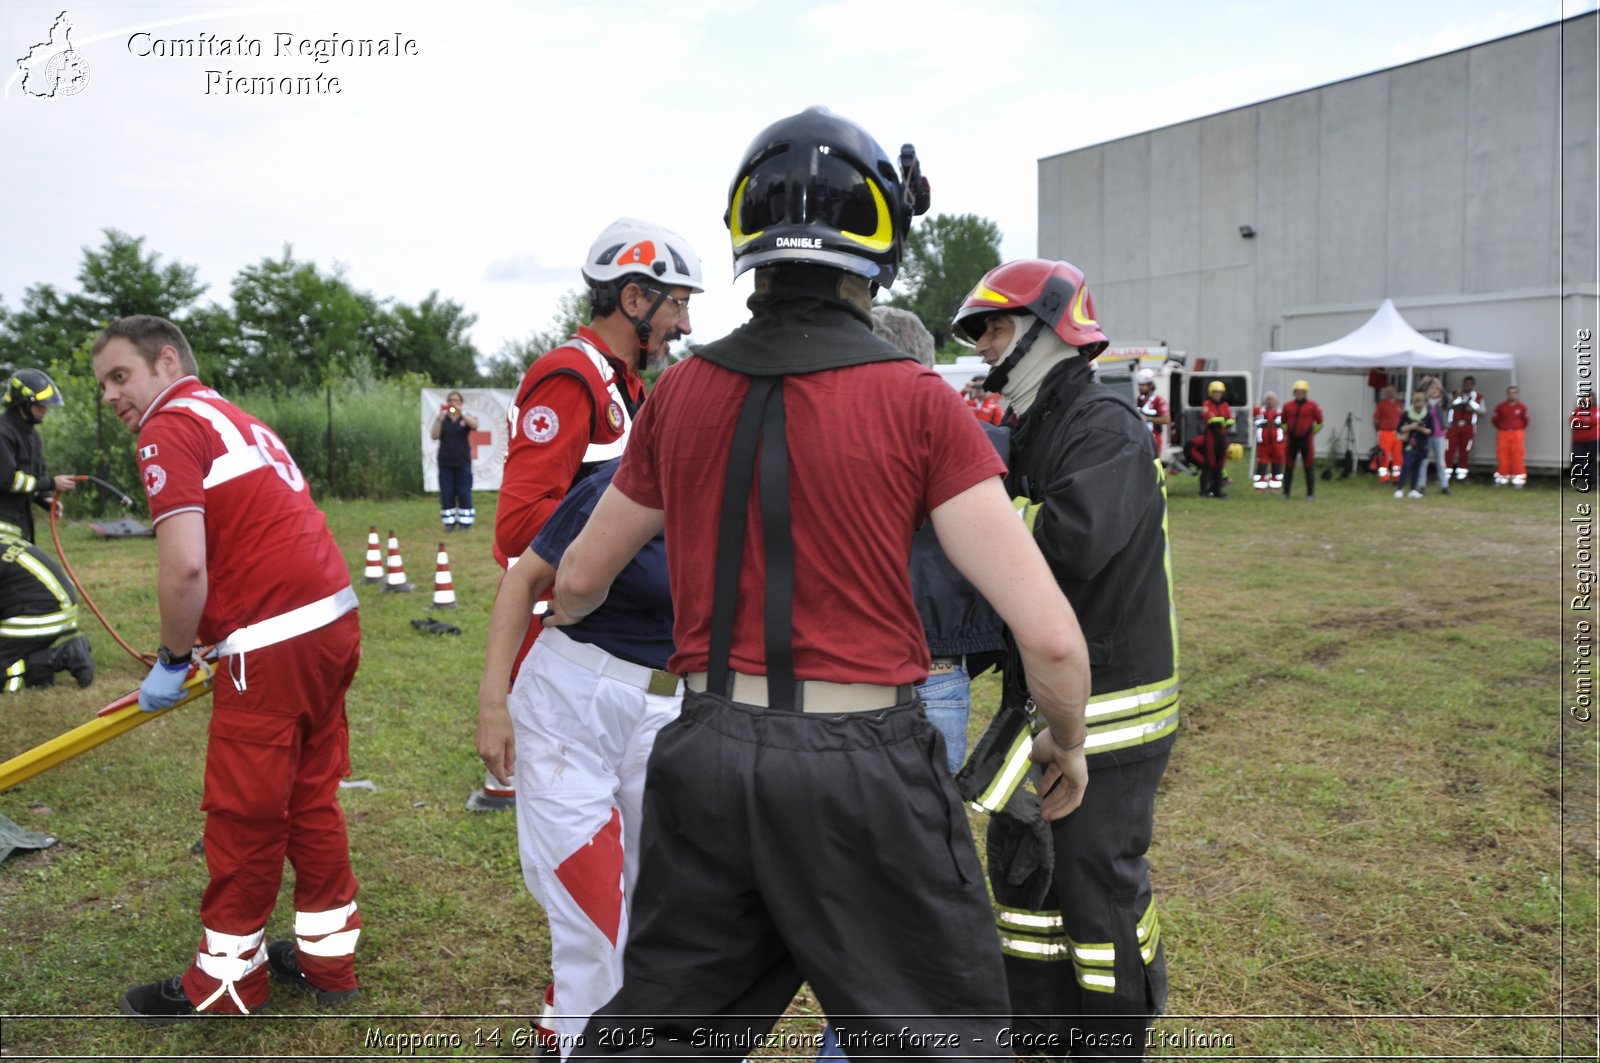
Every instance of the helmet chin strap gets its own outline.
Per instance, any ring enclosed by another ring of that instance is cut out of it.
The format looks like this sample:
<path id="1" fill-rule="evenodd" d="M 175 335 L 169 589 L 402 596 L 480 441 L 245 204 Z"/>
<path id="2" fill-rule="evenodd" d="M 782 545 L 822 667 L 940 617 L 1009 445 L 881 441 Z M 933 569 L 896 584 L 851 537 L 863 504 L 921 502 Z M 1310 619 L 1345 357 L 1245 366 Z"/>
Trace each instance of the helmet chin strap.
<path id="1" fill-rule="evenodd" d="M 1016 344 L 1009 355 L 987 375 L 983 386 L 986 391 L 998 393 L 1002 392 L 1011 372 L 1032 347 L 1045 325 L 1044 320 L 1036 315 L 1029 314 L 1033 319 L 1033 325 Z"/>
<path id="2" fill-rule="evenodd" d="M 667 292 L 663 290 L 656 293 L 656 297 L 642 318 L 635 318 L 622 307 L 619 299 L 618 309 L 627 321 L 632 325 L 638 340 L 641 369 L 646 360 L 648 344 L 653 331 L 651 320 L 667 298 Z"/>

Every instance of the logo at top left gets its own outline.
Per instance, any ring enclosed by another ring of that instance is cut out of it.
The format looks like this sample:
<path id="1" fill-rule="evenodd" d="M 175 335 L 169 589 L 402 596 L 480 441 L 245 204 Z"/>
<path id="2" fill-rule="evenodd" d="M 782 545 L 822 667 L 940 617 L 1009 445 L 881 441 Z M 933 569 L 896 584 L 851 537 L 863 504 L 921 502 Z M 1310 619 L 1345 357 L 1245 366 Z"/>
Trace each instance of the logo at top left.
<path id="1" fill-rule="evenodd" d="M 87 87 L 90 76 L 89 64 L 82 54 L 74 49 L 71 41 L 72 23 L 66 11 L 62 11 L 50 29 L 49 39 L 31 46 L 25 55 L 15 61 L 22 73 L 21 90 L 32 97 L 53 98 L 75 95 Z"/>

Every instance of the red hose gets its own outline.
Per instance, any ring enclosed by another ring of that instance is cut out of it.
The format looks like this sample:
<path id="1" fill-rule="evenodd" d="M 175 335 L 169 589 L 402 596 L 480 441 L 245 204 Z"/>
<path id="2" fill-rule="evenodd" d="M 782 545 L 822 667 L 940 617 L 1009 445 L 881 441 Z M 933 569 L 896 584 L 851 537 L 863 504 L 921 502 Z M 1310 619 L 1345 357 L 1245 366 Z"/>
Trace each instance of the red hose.
<path id="1" fill-rule="evenodd" d="M 51 535 L 59 557 L 66 572 L 79 594 L 81 601 L 86 604 L 118 644 L 137 660 L 146 665 L 153 665 L 156 659 L 154 654 L 144 654 L 136 650 L 121 636 L 95 604 L 67 559 L 59 534 L 58 519 L 62 506 L 60 496 L 56 495 L 50 508 L 50 523 Z M 79 476 L 73 478 L 81 482 L 88 478 Z"/>

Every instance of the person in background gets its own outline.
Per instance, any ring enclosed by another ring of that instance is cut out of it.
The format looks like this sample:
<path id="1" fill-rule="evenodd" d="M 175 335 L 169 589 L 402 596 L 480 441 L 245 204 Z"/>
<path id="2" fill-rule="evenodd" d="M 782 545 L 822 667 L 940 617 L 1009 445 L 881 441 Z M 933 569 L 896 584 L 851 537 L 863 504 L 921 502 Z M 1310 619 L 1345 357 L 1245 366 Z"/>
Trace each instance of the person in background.
<path id="1" fill-rule="evenodd" d="M 1450 416 L 1449 405 L 1445 398 L 1442 384 L 1436 379 L 1431 379 L 1425 391 L 1427 416 L 1429 423 L 1428 447 L 1429 455 L 1436 470 L 1442 493 L 1448 496 L 1451 492 L 1450 487 L 1451 473 L 1446 460 Z M 1422 477 L 1424 487 L 1426 483 L 1426 468 Z"/>
<path id="2" fill-rule="evenodd" d="M 1214 380 L 1208 386 L 1208 396 L 1202 406 L 1203 425 L 1201 434 L 1191 441 L 1185 449 L 1185 454 L 1189 461 L 1200 470 L 1200 497 L 1225 498 L 1225 470 L 1229 457 L 1229 435 L 1236 422 L 1226 398 L 1226 386 L 1221 380 Z"/>
<path id="3" fill-rule="evenodd" d="M 82 688 L 90 685 L 95 674 L 89 638 L 78 633 L 78 604 L 76 591 L 53 558 L 28 541 L 0 531 L 0 692 L 9 693 L 28 687 L 52 686 L 57 672 L 69 672 Z"/>
<path id="4" fill-rule="evenodd" d="M 1452 391 L 1450 406 L 1450 421 L 1447 431 L 1447 449 L 1446 458 L 1449 470 L 1457 481 L 1467 478 L 1478 417 L 1487 411 L 1485 404 L 1475 385 L 1475 378 L 1469 375 L 1463 378 L 1461 387 Z"/>
<path id="5" fill-rule="evenodd" d="M 445 532 L 470 530 L 475 520 L 475 510 L 472 498 L 473 474 L 470 435 L 478 429 L 478 419 L 465 411 L 463 397 L 459 391 L 450 391 L 433 424 L 429 435 L 440 444 L 437 456 L 441 518 Z"/>
<path id="6" fill-rule="evenodd" d="M 1497 469 L 1494 482 L 1498 486 L 1511 485 L 1517 488 L 1525 487 L 1527 477 L 1525 465 L 1525 432 L 1529 423 L 1528 407 L 1520 401 L 1518 387 L 1511 386 L 1507 388 L 1505 400 L 1494 409 L 1491 422 L 1497 431 Z"/>
<path id="7" fill-rule="evenodd" d="M 1420 391 L 1413 392 L 1411 405 L 1403 411 L 1397 430 L 1397 435 L 1404 449 L 1402 473 L 1393 496 L 1397 499 L 1407 497 L 1409 484 L 1409 498 L 1419 499 L 1424 497 L 1426 485 L 1425 469 L 1430 449 L 1430 440 L 1433 433 L 1433 419 L 1429 413 L 1425 392 Z"/>
<path id="8" fill-rule="evenodd" d="M 1385 386 L 1376 405 L 1373 416 L 1373 425 L 1377 432 L 1379 459 L 1378 475 L 1380 483 L 1399 482 L 1401 476 L 1403 460 L 1403 446 L 1396 432 L 1404 410 L 1404 405 L 1395 396 L 1395 389 L 1391 386 Z"/>
<path id="9" fill-rule="evenodd" d="M 1153 435 L 1158 457 L 1165 455 L 1167 432 L 1172 420 L 1168 401 L 1157 391 L 1155 371 L 1147 368 L 1139 370 L 1136 377 L 1136 405 Z"/>
<path id="10" fill-rule="evenodd" d="M 1005 410 L 999 395 L 987 392 L 983 387 L 984 375 L 973 377 L 963 392 L 976 417 L 982 422 L 992 425 L 1001 425 Z"/>
<path id="11" fill-rule="evenodd" d="M 69 475 L 47 475 L 42 443 L 37 430 L 51 409 L 63 405 L 63 396 L 49 376 L 38 369 L 24 368 L 15 371 L 8 380 L 0 413 L 0 532 L 31 542 L 35 541 L 33 506 L 49 511 L 57 493 L 71 492 L 77 484 Z"/>
<path id="12" fill-rule="evenodd" d="M 1309 399 L 1309 383 L 1304 380 L 1296 380 L 1292 387 L 1293 399 L 1283 407 L 1283 420 L 1287 441 L 1287 458 L 1283 486 L 1283 497 L 1287 500 L 1291 498 L 1295 464 L 1298 456 L 1303 464 L 1306 490 L 1305 497 L 1308 502 L 1315 500 L 1315 435 L 1322 430 L 1324 422 L 1323 413 L 1319 404 Z"/>
<path id="13" fill-rule="evenodd" d="M 1268 391 L 1263 397 L 1262 405 L 1254 410 L 1256 453 L 1253 486 L 1255 490 L 1280 490 L 1282 485 L 1285 456 L 1285 440 L 1278 397 L 1275 392 Z"/>

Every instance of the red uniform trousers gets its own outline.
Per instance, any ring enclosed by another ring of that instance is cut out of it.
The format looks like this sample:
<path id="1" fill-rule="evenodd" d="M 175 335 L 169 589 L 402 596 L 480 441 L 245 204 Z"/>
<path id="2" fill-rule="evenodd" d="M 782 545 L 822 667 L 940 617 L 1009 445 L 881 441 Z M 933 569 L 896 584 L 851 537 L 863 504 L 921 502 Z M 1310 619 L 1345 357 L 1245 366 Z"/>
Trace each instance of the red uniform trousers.
<path id="1" fill-rule="evenodd" d="M 1379 470 L 1380 481 L 1387 481 L 1391 479 L 1398 481 L 1403 463 L 1403 444 L 1395 430 L 1380 430 L 1377 435 L 1381 464 Z"/>
<path id="2" fill-rule="evenodd" d="M 1498 465 L 1497 482 L 1510 482 L 1519 486 L 1526 482 L 1524 429 L 1499 429 L 1497 436 L 1497 453 Z"/>
<path id="3" fill-rule="evenodd" d="M 300 969 L 317 988 L 335 992 L 355 988 L 353 949 L 361 923 L 354 901 L 358 886 L 351 870 L 344 815 L 337 799 L 338 780 L 349 771 L 345 695 L 358 667 L 360 630 L 357 612 L 350 612 L 331 624 L 280 643 L 222 659 L 217 666 L 201 808 L 206 814 L 204 845 L 210 880 L 201 902 L 203 934 L 195 961 L 182 976 L 190 1003 L 216 1013 L 257 1008 L 269 997 L 263 929 L 277 901 L 285 855 L 295 869 L 295 931 Z"/>
<path id="4" fill-rule="evenodd" d="M 1450 424 L 1447 430 L 1447 439 L 1448 443 L 1446 461 L 1447 468 L 1451 470 L 1460 470 L 1457 477 L 1464 477 L 1466 471 L 1469 467 L 1470 454 L 1475 436 L 1475 426 L 1470 423 Z"/>

